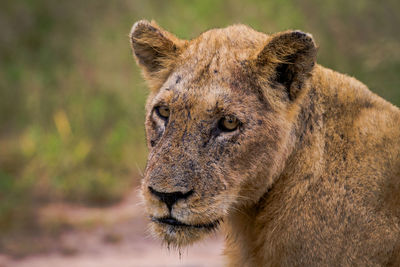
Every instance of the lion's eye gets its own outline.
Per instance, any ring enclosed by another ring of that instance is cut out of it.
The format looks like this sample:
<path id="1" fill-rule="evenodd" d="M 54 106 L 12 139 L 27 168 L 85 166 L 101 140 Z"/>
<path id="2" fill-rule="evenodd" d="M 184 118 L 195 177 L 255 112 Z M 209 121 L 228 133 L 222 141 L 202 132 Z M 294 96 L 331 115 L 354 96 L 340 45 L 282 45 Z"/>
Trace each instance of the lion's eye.
<path id="1" fill-rule="evenodd" d="M 223 131 L 229 132 L 233 131 L 237 129 L 240 123 L 238 119 L 232 116 L 225 116 L 227 117 L 223 117 L 219 122 L 219 128 Z"/>
<path id="2" fill-rule="evenodd" d="M 168 119 L 170 115 L 170 111 L 168 107 L 162 106 L 160 106 L 155 108 L 157 115 L 161 117 L 163 119 Z"/>

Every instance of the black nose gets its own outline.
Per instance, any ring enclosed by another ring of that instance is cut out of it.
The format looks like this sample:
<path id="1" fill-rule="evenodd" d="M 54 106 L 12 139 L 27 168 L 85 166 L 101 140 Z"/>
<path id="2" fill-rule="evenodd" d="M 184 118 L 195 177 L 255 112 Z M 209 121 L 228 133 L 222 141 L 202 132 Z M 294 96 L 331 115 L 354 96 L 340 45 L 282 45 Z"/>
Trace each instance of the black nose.
<path id="1" fill-rule="evenodd" d="M 151 187 L 148 187 L 150 192 L 154 195 L 160 200 L 166 204 L 170 212 L 172 208 L 172 206 L 179 200 L 188 198 L 192 193 L 193 195 L 193 190 L 191 190 L 185 193 L 177 191 L 178 192 L 165 193 L 167 192 L 160 192 L 155 190 Z"/>

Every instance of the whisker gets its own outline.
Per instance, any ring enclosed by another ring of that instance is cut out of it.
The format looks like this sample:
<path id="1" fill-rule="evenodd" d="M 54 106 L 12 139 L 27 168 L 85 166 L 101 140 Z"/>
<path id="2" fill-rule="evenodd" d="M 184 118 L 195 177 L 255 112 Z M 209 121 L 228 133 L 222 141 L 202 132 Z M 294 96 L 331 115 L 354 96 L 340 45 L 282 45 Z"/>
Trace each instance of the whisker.
<path id="1" fill-rule="evenodd" d="M 138 172 L 141 178 L 145 177 L 144 176 L 144 170 L 141 169 L 137 162 L 135 162 L 135 165 Z"/>

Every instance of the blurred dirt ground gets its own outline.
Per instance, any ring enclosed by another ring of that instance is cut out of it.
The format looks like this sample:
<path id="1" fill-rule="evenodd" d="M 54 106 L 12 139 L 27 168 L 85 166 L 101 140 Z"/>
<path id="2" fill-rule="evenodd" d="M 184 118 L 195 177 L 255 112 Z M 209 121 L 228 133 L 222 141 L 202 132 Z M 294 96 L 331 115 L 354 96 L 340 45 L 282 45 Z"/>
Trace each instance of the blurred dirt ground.
<path id="1" fill-rule="evenodd" d="M 50 252 L 23 257 L 18 259 L 0 254 L 0 267 L 99 267 L 152 267 L 159 266 L 172 267 L 185 266 L 189 267 L 214 266 L 223 266 L 223 240 L 218 234 L 209 238 L 182 251 L 180 256 L 178 251 L 163 247 L 160 242 L 151 238 L 146 229 L 146 220 L 136 192 L 135 192 L 118 205 L 106 208 L 91 208 L 61 204 L 53 204 L 48 206 L 41 211 L 42 223 L 50 226 L 62 223 L 70 225 L 71 229 L 61 235 L 57 244 Z M 37 241 L 39 247 L 41 241 Z"/>

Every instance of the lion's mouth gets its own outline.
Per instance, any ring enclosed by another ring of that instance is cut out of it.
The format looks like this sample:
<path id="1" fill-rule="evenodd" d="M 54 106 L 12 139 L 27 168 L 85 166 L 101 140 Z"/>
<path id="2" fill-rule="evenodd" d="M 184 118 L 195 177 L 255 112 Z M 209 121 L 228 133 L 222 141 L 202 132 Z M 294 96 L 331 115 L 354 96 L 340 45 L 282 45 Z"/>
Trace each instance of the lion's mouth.
<path id="1" fill-rule="evenodd" d="M 201 229 L 206 229 L 211 230 L 217 228 L 219 225 L 221 220 L 217 220 L 210 223 L 202 224 L 187 224 L 179 221 L 172 217 L 167 217 L 159 218 L 151 217 L 151 219 L 153 222 L 157 222 L 157 223 L 170 225 L 176 227 L 187 227 Z"/>

